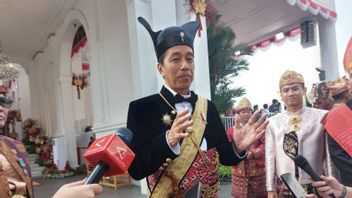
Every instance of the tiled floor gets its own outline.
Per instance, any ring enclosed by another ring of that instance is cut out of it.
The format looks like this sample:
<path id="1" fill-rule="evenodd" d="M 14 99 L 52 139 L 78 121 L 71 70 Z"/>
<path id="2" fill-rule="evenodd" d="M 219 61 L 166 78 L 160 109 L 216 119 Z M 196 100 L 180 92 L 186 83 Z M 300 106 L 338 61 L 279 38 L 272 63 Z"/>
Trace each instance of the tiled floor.
<path id="1" fill-rule="evenodd" d="M 38 181 L 43 184 L 34 188 L 36 198 L 48 198 L 52 197 L 55 192 L 64 184 L 83 179 L 86 175 L 79 175 L 77 176 L 71 177 L 63 179 L 55 180 L 51 180 L 35 179 L 35 181 Z M 140 191 L 140 187 L 138 186 L 130 185 L 132 186 L 118 188 L 116 191 L 113 188 L 109 187 L 104 187 L 104 191 L 103 192 L 98 198 L 114 198 L 118 197 L 125 198 L 145 198 L 146 196 L 141 194 Z M 221 190 L 219 196 L 221 198 L 229 198 L 230 196 L 231 187 L 230 184 L 226 184 L 228 185 L 221 185 Z"/>

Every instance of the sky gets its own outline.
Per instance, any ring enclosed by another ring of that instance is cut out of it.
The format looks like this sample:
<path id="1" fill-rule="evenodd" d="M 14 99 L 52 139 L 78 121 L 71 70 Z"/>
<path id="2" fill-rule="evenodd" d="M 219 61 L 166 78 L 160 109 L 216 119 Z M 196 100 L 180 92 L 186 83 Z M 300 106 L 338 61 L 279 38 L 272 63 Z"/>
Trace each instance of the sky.
<path id="1" fill-rule="evenodd" d="M 293 38 L 287 38 L 282 44 L 278 45 L 273 44 L 265 49 L 259 49 L 254 52 L 253 56 L 247 56 L 246 58 L 249 63 L 249 70 L 240 72 L 240 75 L 233 80 L 233 86 L 236 87 L 243 86 L 246 90 L 246 97 L 250 99 L 252 105 L 257 104 L 261 107 L 265 103 L 270 105 L 273 98 L 280 100 L 279 87 L 278 87 L 280 76 L 287 70 L 294 70 L 300 73 L 304 76 L 307 89 L 310 91 L 312 84 L 319 81 L 318 72 L 314 69 L 321 66 L 319 43 L 315 46 L 303 49 L 300 44 L 300 36 Z M 348 41 L 352 34 L 352 11 L 352 0 L 339 0 L 335 2 L 336 10 L 338 18 L 335 24 L 338 52 L 339 70 L 340 76 L 345 75 L 342 64 L 344 52 L 346 48 Z M 316 41 L 319 41 L 318 36 Z"/>
<path id="2" fill-rule="evenodd" d="M 280 100 L 279 89 L 279 80 L 281 75 L 287 70 L 294 70 L 303 75 L 305 79 L 306 87 L 310 88 L 314 82 L 318 82 L 318 73 L 314 68 L 320 66 L 320 52 L 318 46 L 302 49 L 300 44 L 300 40 L 299 36 L 292 39 L 286 39 L 286 41 L 279 46 L 273 44 L 266 49 L 260 49 L 256 50 L 253 56 L 247 56 L 246 58 L 249 63 L 249 70 L 240 72 L 240 75 L 233 80 L 235 86 L 243 86 L 246 90 L 246 97 L 250 99 L 252 105 L 258 104 L 260 108 L 263 104 L 271 104 L 273 98 Z"/>

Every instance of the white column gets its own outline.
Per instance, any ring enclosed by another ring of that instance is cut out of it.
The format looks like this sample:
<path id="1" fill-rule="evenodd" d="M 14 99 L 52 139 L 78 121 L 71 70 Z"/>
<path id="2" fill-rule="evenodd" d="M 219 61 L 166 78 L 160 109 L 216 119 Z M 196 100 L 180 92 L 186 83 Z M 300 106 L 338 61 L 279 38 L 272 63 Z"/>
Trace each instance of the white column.
<path id="1" fill-rule="evenodd" d="M 52 129 L 51 131 L 50 124 L 50 116 L 49 111 L 50 107 L 47 102 L 48 98 L 47 97 L 48 86 L 45 80 L 46 75 L 47 75 L 45 67 L 49 67 L 50 63 L 46 59 L 43 54 L 43 53 L 36 55 L 34 70 L 36 77 L 37 84 L 36 89 L 37 90 L 34 95 L 34 97 L 36 101 L 35 102 L 39 103 L 39 115 L 41 126 L 45 131 L 48 136 L 51 137 Z"/>
<path id="2" fill-rule="evenodd" d="M 336 37 L 335 24 L 333 21 L 325 19 L 320 19 L 318 24 L 319 28 L 319 37 L 321 57 L 321 61 L 322 67 L 326 72 L 326 80 L 334 80 L 338 78 L 339 77 L 338 60 L 337 50 Z"/>
<path id="3" fill-rule="evenodd" d="M 76 137 L 77 131 L 75 130 L 74 121 L 74 110 L 72 98 L 73 97 L 72 84 L 72 79 L 71 75 L 61 75 L 58 80 L 59 82 L 60 99 L 59 99 L 62 112 L 64 126 L 65 134 L 65 139 L 67 151 L 68 160 L 72 168 L 73 167 L 77 167 L 78 165 L 77 156 L 77 152 Z"/>
<path id="4" fill-rule="evenodd" d="M 90 65 L 91 77 L 91 81 L 92 105 L 94 118 L 93 129 L 94 131 L 98 131 L 106 125 L 109 121 L 108 105 L 107 98 L 106 81 L 103 80 L 106 79 L 106 73 L 105 62 L 100 58 L 101 52 L 101 45 L 94 43 L 96 41 L 89 41 L 89 47 L 88 45 L 87 55 Z"/>
<path id="5" fill-rule="evenodd" d="M 132 75 L 133 89 L 133 98 L 136 99 L 145 96 L 149 95 L 158 91 L 158 83 L 157 78 L 158 78 L 156 66 L 156 57 L 151 39 L 147 31 L 137 20 L 138 16 L 144 17 L 151 25 L 153 27 L 152 21 L 151 6 L 151 1 L 142 0 L 126 0 L 127 11 L 128 17 L 129 39 L 130 44 L 131 64 Z"/>
<path id="6" fill-rule="evenodd" d="M 201 36 L 199 38 L 198 31 L 194 42 L 195 64 L 195 75 L 194 80 L 191 87 L 196 93 L 201 95 L 209 99 L 211 98 L 210 89 L 209 65 L 208 58 L 208 51 L 207 34 L 206 19 L 204 16 L 200 16 L 201 20 L 202 26 Z M 177 15 L 177 24 L 180 26 L 187 22 L 196 20 L 196 16 L 194 12 L 189 12 L 190 7 L 187 0 L 187 4 L 183 1 L 176 1 Z"/>
<path id="7" fill-rule="evenodd" d="M 151 25 L 152 29 L 155 31 L 163 30 L 167 27 L 173 26 L 177 26 L 177 22 L 176 5 L 177 0 L 151 0 L 151 19 L 152 20 L 148 21 Z M 158 75 L 157 80 L 158 80 L 157 85 L 159 89 L 164 84 L 164 80 L 160 75 L 154 66 L 157 77 Z M 154 56 L 155 62 L 157 62 L 155 53 L 154 51 Z M 148 39 L 151 41 L 151 38 Z"/>
<path id="8" fill-rule="evenodd" d="M 55 137 L 64 136 L 65 131 L 64 120 L 62 105 L 60 90 L 60 83 L 57 79 L 59 75 L 60 67 L 60 63 L 58 54 L 61 52 L 57 46 L 61 45 L 60 39 L 56 36 L 51 36 L 48 40 L 48 44 L 43 55 L 47 59 L 47 63 L 40 68 L 42 77 L 42 89 L 44 96 L 45 94 L 45 99 L 44 103 L 47 103 L 50 117 L 49 116 L 50 121 L 51 137 Z"/>

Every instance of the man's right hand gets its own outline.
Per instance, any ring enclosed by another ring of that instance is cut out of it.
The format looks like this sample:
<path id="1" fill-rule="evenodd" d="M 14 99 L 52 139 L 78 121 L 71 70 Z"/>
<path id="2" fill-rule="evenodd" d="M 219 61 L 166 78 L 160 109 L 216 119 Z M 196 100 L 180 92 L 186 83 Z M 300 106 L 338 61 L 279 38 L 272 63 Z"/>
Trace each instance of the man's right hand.
<path id="1" fill-rule="evenodd" d="M 267 193 L 267 197 L 270 198 L 278 198 L 278 197 L 277 193 L 273 191 L 270 191 Z"/>
<path id="2" fill-rule="evenodd" d="M 167 135 L 167 140 L 169 144 L 171 147 L 175 147 L 179 142 L 182 139 L 188 136 L 190 134 L 185 130 L 193 124 L 193 122 L 191 119 L 192 115 L 189 112 L 188 107 L 181 112 L 177 114 L 175 119 Z"/>

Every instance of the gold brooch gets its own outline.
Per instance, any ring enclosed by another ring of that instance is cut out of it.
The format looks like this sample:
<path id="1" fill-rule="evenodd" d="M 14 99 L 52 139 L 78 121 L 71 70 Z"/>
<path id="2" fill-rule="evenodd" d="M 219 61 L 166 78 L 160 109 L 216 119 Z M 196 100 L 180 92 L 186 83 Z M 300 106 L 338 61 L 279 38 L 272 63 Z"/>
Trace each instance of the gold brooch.
<path id="1" fill-rule="evenodd" d="M 167 126 L 170 126 L 173 120 L 172 120 L 171 116 L 167 113 L 165 113 L 164 115 L 163 113 L 162 119 L 163 123 Z"/>

